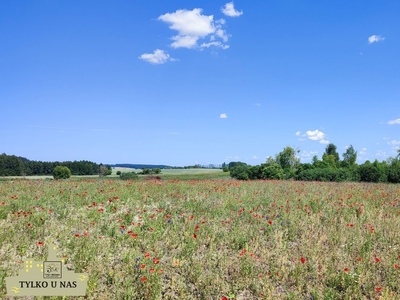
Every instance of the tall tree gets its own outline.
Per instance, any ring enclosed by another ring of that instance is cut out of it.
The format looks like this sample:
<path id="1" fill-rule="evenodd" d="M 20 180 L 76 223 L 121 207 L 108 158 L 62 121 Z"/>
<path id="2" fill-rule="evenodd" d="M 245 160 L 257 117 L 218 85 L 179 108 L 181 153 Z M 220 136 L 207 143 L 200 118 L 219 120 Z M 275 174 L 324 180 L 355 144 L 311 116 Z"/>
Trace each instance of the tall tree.
<path id="1" fill-rule="evenodd" d="M 276 156 L 276 161 L 278 164 L 282 169 L 295 170 L 298 166 L 300 162 L 299 158 L 295 156 L 297 155 L 296 154 L 300 152 L 300 150 L 294 150 L 292 147 L 286 146 L 283 151 L 279 152 Z"/>
<path id="2" fill-rule="evenodd" d="M 346 152 L 342 154 L 343 158 L 342 165 L 345 167 L 350 167 L 350 168 L 354 166 L 356 162 L 357 157 L 357 153 L 354 149 L 352 145 L 350 145 L 346 150 Z"/>
<path id="3" fill-rule="evenodd" d="M 326 147 L 325 152 L 322 157 L 322 160 L 332 167 L 338 167 L 340 161 L 339 154 L 336 149 L 338 148 L 332 143 L 331 143 Z"/>

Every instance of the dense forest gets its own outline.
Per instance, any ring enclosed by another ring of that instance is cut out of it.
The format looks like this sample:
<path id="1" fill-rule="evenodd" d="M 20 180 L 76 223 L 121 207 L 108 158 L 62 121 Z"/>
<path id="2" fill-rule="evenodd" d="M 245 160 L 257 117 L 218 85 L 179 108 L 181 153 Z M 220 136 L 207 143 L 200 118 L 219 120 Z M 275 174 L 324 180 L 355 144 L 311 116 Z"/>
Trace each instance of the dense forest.
<path id="1" fill-rule="evenodd" d="M 335 144 L 330 143 L 326 148 L 321 160 L 314 156 L 311 163 L 300 163 L 299 159 L 295 154 L 300 152 L 290 147 L 283 148 L 285 149 L 274 157 L 268 157 L 266 163 L 255 166 L 250 166 L 242 162 L 232 162 L 227 165 L 223 165 L 224 171 L 230 171 L 230 176 L 234 178 L 242 180 L 257 179 L 291 179 L 305 181 L 332 181 L 377 182 L 400 183 L 400 148 L 396 157 L 380 162 L 376 160 L 372 162 L 368 160 L 360 165 L 356 163 L 357 157 L 357 153 L 352 146 L 348 147 L 341 160 Z"/>
<path id="2" fill-rule="evenodd" d="M 0 176 L 19 176 L 42 175 L 52 175 L 54 170 L 56 166 L 65 166 L 69 168 L 72 175 L 98 175 L 100 171 L 101 164 L 96 163 L 88 161 L 77 161 L 53 162 L 33 161 L 23 157 L 19 157 L 14 155 L 7 155 L 3 153 L 0 156 Z"/>

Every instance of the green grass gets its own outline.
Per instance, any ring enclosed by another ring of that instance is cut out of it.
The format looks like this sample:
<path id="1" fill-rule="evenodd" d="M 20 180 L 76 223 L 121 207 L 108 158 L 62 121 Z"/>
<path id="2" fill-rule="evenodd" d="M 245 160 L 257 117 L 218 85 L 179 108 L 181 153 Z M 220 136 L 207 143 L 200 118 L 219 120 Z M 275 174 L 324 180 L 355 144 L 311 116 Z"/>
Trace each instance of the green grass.
<path id="1" fill-rule="evenodd" d="M 76 272 L 87 272 L 90 277 L 86 299 L 220 299 L 224 297 L 232 299 L 377 299 L 400 299 L 400 185 L 348 183 L 328 183 L 285 181 L 257 181 L 241 182 L 233 180 L 180 180 L 164 177 L 162 181 L 128 181 L 105 179 L 66 180 L 62 181 L 20 180 L 0 182 L 0 287 L 0 300 L 7 297 L 3 278 L 16 275 L 21 266 L 20 261 L 26 258 L 46 259 L 46 245 L 57 241 L 59 256 L 65 256 Z M 164 176 L 200 176 L 205 174 L 163 175 Z M 36 244 L 40 241 L 44 242 L 44 248 Z M 36 300 L 46 299 L 38 296 Z"/>

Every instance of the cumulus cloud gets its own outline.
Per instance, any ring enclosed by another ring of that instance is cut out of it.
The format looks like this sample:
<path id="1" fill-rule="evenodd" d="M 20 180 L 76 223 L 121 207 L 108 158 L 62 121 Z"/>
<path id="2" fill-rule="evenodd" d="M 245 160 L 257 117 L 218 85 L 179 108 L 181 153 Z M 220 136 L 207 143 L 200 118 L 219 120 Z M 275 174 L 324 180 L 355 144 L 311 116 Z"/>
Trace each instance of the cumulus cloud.
<path id="1" fill-rule="evenodd" d="M 367 148 L 362 148 L 362 150 L 358 153 L 361 155 L 365 155 L 366 153 Z"/>
<path id="2" fill-rule="evenodd" d="M 305 135 L 308 139 L 316 141 L 319 141 L 319 143 L 324 144 L 329 144 L 329 141 L 324 139 L 325 138 L 325 134 L 322 132 L 318 130 L 313 130 L 315 131 L 307 131 Z"/>
<path id="3" fill-rule="evenodd" d="M 227 114 L 223 113 L 221 113 L 220 115 L 220 119 L 221 118 L 223 119 L 228 118 Z"/>
<path id="4" fill-rule="evenodd" d="M 196 8 L 192 10 L 181 9 L 173 13 L 167 13 L 158 17 L 158 19 L 166 23 L 170 24 L 169 28 L 178 32 L 179 33 L 171 38 L 174 42 L 170 46 L 174 48 L 194 48 L 198 47 L 198 40 L 204 38 L 209 37 L 210 42 L 202 44 L 200 47 L 206 47 L 215 46 L 226 50 L 229 46 L 224 44 L 219 41 L 214 42 L 217 37 L 226 43 L 230 37 L 222 27 L 225 23 L 224 19 L 214 21 L 213 15 L 202 15 L 202 8 Z"/>
<path id="5" fill-rule="evenodd" d="M 388 121 L 387 124 L 392 125 L 400 124 L 400 118 L 397 119 Z"/>
<path id="6" fill-rule="evenodd" d="M 378 35 L 373 35 L 368 38 L 368 43 L 371 44 L 375 42 L 383 41 L 385 38 Z"/>
<path id="7" fill-rule="evenodd" d="M 301 131 L 297 131 L 295 134 L 297 135 L 295 136 L 300 136 L 301 135 Z"/>
<path id="8" fill-rule="evenodd" d="M 241 11 L 239 11 L 234 8 L 234 5 L 233 0 L 232 2 L 226 3 L 224 7 L 221 8 L 221 12 L 226 15 L 230 17 L 237 17 L 243 14 L 243 12 Z"/>
<path id="9" fill-rule="evenodd" d="M 168 53 L 163 50 L 158 49 L 153 52 L 155 53 L 146 53 L 142 54 L 139 58 L 148 62 L 152 64 L 163 64 L 170 60 L 172 61 L 175 59 L 172 59 Z"/>

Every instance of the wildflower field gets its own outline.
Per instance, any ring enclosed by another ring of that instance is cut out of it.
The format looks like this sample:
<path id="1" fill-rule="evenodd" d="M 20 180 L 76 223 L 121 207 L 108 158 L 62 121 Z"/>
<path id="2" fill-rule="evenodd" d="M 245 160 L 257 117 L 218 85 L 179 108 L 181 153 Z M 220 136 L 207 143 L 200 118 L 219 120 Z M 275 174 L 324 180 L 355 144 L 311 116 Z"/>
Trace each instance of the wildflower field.
<path id="1" fill-rule="evenodd" d="M 47 256 L 47 245 L 55 242 L 58 246 L 58 253 L 75 272 L 89 274 L 87 297 L 71 297 L 67 299 L 378 299 L 400 299 L 400 185 L 349 183 L 331 183 L 284 181 L 267 181 L 199 180 L 129 181 L 101 179 L 77 181 L 16 180 L 0 182 L 0 299 L 14 299 L 6 296 L 5 277 L 16 276 L 25 257 L 43 261 Z M 62 297 L 37 297 L 34 299 L 62 299 Z"/>

